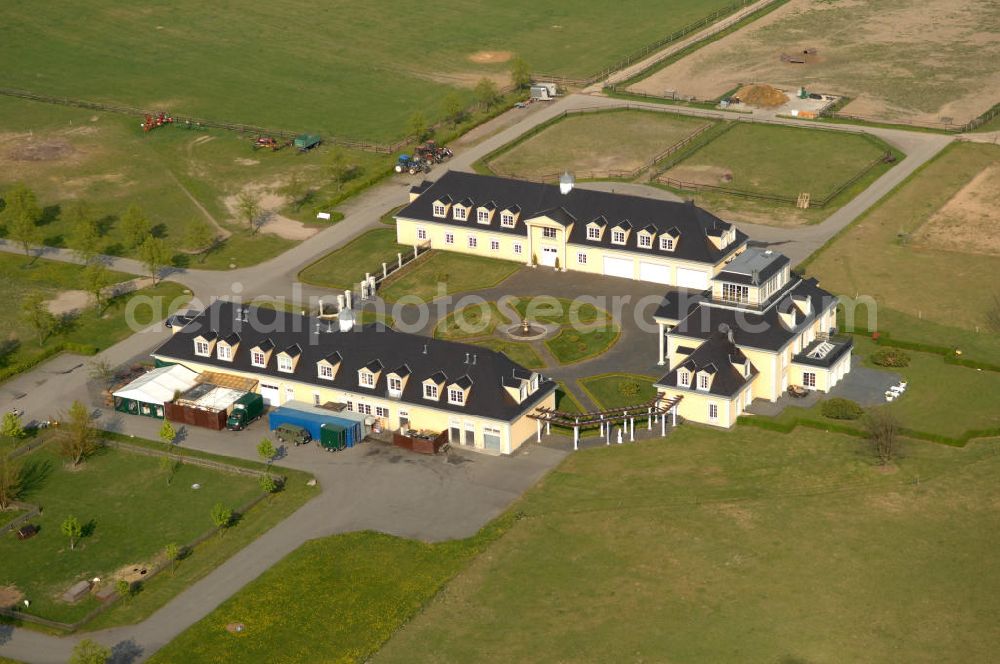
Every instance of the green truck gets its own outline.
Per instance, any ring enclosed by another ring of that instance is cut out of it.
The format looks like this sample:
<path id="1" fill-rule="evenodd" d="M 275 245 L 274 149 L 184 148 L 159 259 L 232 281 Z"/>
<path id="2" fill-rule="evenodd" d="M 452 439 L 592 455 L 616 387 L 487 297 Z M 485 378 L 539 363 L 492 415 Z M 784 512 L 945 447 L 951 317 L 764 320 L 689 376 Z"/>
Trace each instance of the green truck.
<path id="1" fill-rule="evenodd" d="M 319 135 L 307 134 L 302 134 L 297 136 L 293 140 L 294 147 L 300 151 L 304 152 L 318 146 L 323 141 Z"/>
<path id="2" fill-rule="evenodd" d="M 262 415 L 264 410 L 264 402 L 261 395 L 252 392 L 248 392 L 241 397 L 233 404 L 233 408 L 228 417 L 226 425 L 228 430 L 238 431 L 243 429 Z"/>

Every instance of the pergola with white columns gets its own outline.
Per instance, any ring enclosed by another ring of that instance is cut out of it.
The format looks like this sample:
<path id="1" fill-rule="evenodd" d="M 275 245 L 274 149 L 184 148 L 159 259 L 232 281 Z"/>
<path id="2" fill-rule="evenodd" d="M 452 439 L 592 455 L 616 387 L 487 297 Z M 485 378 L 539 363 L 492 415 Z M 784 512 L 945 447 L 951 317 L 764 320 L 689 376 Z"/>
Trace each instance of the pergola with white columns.
<path id="1" fill-rule="evenodd" d="M 551 424 L 574 429 L 573 440 L 574 450 L 578 450 L 581 429 L 599 427 L 606 444 L 611 445 L 611 429 L 616 424 L 620 424 L 623 435 L 628 435 L 630 443 L 635 440 L 635 420 L 646 421 L 647 430 L 652 431 L 654 425 L 659 424 L 662 435 L 666 435 L 666 421 L 668 414 L 671 419 L 671 426 L 677 426 L 677 406 L 683 397 L 679 395 L 669 398 L 659 396 L 647 402 L 624 407 L 579 413 L 575 413 L 540 407 L 527 416 L 536 420 L 537 429 L 536 438 L 540 443 L 543 433 L 551 435 Z"/>

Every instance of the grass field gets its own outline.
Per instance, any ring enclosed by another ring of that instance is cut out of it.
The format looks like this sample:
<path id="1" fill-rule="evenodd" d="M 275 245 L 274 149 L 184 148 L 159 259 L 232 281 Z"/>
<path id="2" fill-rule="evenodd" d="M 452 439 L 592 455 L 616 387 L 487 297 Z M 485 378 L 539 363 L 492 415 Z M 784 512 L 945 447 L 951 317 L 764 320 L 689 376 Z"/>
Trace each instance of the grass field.
<path id="1" fill-rule="evenodd" d="M 19 302 L 30 293 L 39 292 L 51 300 L 59 293 L 80 287 L 80 267 L 73 264 L 37 259 L 30 262 L 22 255 L 0 253 L 0 279 L 4 283 L 6 295 L 13 304 L 0 310 L 0 333 L 4 340 L 0 352 L 0 369 L 24 365 L 53 352 L 53 348 L 69 343 L 81 344 L 103 350 L 133 333 L 124 315 L 128 299 L 137 295 L 158 298 L 162 306 L 159 313 L 164 318 L 188 300 L 180 285 L 168 281 L 112 300 L 100 314 L 92 305 L 87 307 L 75 315 L 62 317 L 55 331 L 39 345 L 36 332 L 22 320 Z M 153 322 L 153 311 L 139 307 L 136 311 L 136 330 Z M 116 282 L 128 280 L 132 275 L 112 273 Z"/>
<path id="2" fill-rule="evenodd" d="M 796 199 L 802 191 L 809 193 L 815 203 L 827 197 L 891 148 L 877 139 L 849 133 L 759 124 L 735 123 L 732 127 L 690 154 L 663 174 L 667 177 L 684 182 L 729 188 L 750 193 Z M 824 207 L 799 210 L 793 204 L 751 199 L 721 192 L 699 191 L 684 193 L 725 218 L 777 225 L 794 225 L 820 222 L 891 168 L 891 164 L 881 164 L 871 170 L 855 184 Z"/>
<path id="3" fill-rule="evenodd" d="M 442 115 L 442 98 L 453 89 L 471 99 L 469 88 L 484 75 L 506 80 L 507 59 L 512 52 L 523 56 L 535 71 L 585 77 L 687 24 L 730 4 L 730 0 L 636 0 L 626 12 L 598 0 L 582 0 L 571 7 L 517 0 L 503 4 L 450 0 L 432 6 L 408 5 L 382 0 L 362 6 L 342 0 L 319 8 L 290 0 L 246 2 L 238 12 L 183 0 L 168 6 L 126 10 L 111 0 L 103 0 L 40 17 L 31 3 L 19 0 L 4 8 L 9 35 L 0 46 L 0 60 L 22 64 L 5 79 L 5 85 L 53 94 L 155 107 L 224 120 L 385 141 L 401 136 L 409 116 L 417 108 L 432 120 Z M 302 39 L 305 30 L 316 38 Z"/>
<path id="4" fill-rule="evenodd" d="M 1000 247 L 994 230 L 989 202 L 997 197 L 997 178 L 981 179 L 981 174 L 995 172 L 1000 168 L 1000 148 L 992 145 L 963 143 L 952 145 L 907 180 L 876 207 L 831 242 L 807 264 L 808 273 L 819 278 L 824 288 L 852 297 L 857 294 L 872 296 L 879 306 L 944 326 L 986 332 L 987 315 L 1000 291 L 995 278 L 1000 268 Z M 943 226 L 945 234 L 965 239 L 965 248 L 960 251 L 938 231 L 926 238 L 923 234 L 936 225 Z M 909 330 L 900 325 L 885 328 L 901 339 L 911 338 Z"/>
<path id="5" fill-rule="evenodd" d="M 990 619 L 1000 607 L 1000 584 L 990 570 L 1000 533 L 987 525 L 996 520 L 995 477 L 1000 468 L 998 441 L 975 443 L 962 450 L 931 444 L 906 444 L 896 472 L 880 472 L 859 440 L 805 429 L 788 436 L 742 428 L 727 432 L 685 425 L 664 439 L 575 453 L 513 508 L 523 518 L 447 586 L 419 616 L 402 628 L 374 659 L 375 663 L 559 661 L 590 662 L 635 661 L 708 662 L 987 661 L 999 645 Z"/>
<path id="6" fill-rule="evenodd" d="M 210 510 L 218 501 L 235 509 L 261 493 L 255 478 L 222 473 L 186 464 L 178 468 L 170 485 L 156 458 L 107 449 L 88 460 L 81 469 L 69 469 L 49 445 L 22 458 L 28 481 L 22 500 L 44 506 L 43 514 L 32 521 L 41 528 L 40 534 L 24 543 L 12 537 L 0 538 L 0 555 L 4 560 L 0 584 L 17 586 L 31 602 L 31 613 L 67 623 L 81 618 L 98 604 L 92 596 L 72 606 L 59 601 L 58 596 L 77 581 L 95 577 L 109 578 L 126 565 L 150 565 L 168 543 L 184 545 L 211 528 Z M 76 550 L 70 550 L 67 538 L 60 533 L 60 524 L 69 515 L 76 516 L 86 531 Z M 196 482 L 202 486 L 197 492 L 191 488 Z"/>
<path id="7" fill-rule="evenodd" d="M 396 244 L 396 229 L 380 229 L 366 232 L 340 248 L 302 270 L 298 276 L 301 281 L 330 288 L 341 289 L 351 288 L 364 279 L 365 272 L 371 272 L 377 268 L 381 271 L 381 262 L 385 261 L 396 260 L 399 252 L 412 252 L 412 247 Z"/>
<path id="8" fill-rule="evenodd" d="M 445 339 L 454 340 L 469 339 L 492 335 L 499 324 L 504 323 L 510 325 L 511 321 L 498 310 L 496 303 L 491 302 L 484 305 L 469 305 L 453 312 L 438 322 L 434 330 L 434 336 Z"/>
<path id="9" fill-rule="evenodd" d="M 936 11 L 939 5 L 931 0 L 878 0 L 862 4 L 838 1 L 791 0 L 784 6 L 741 29 L 656 72 L 632 86 L 633 90 L 660 95 L 669 89 L 701 99 L 713 99 L 744 82 L 772 83 L 793 90 L 802 85 L 814 92 L 845 95 L 852 99 L 842 112 L 885 121 L 950 122 L 962 125 L 996 104 L 1000 73 L 993 63 L 1000 50 L 997 27 L 1000 23 L 1000 8 L 994 3 L 965 0 L 950 1 L 946 14 Z M 808 48 L 817 48 L 817 56 L 804 65 L 783 63 L 778 56 Z"/>
<path id="10" fill-rule="evenodd" d="M 508 341 L 495 338 L 489 339 L 478 340 L 471 342 L 476 345 L 502 352 L 508 356 L 511 360 L 529 369 L 541 369 L 545 367 L 545 364 L 529 343 Z"/>
<path id="11" fill-rule="evenodd" d="M 0 97 L 0 193 L 19 180 L 34 190 L 46 212 L 41 232 L 45 245 L 68 246 L 73 232 L 67 211 L 77 200 L 86 203 L 103 228 L 102 253 L 128 255 L 133 252 L 123 245 L 119 218 L 131 204 L 138 204 L 149 219 L 155 234 L 164 238 L 179 264 L 211 269 L 227 269 L 231 263 L 240 267 L 255 264 L 281 253 L 320 227 L 314 223 L 314 205 L 339 195 L 338 188 L 323 173 L 329 150 L 322 148 L 303 156 L 292 150 L 254 152 L 250 146 L 251 136 L 226 131 L 195 131 L 173 126 L 144 135 L 138 125 L 141 119 Z M 273 218 L 253 236 L 235 211 L 234 198 L 244 189 L 257 193 Z M 388 168 L 390 157 L 357 151 L 345 151 L 345 161 L 358 167 L 358 177 L 344 186 L 343 191 L 353 191 L 375 172 Z M 230 236 L 204 256 L 193 256 L 185 232 L 192 219 L 207 222 L 218 236 Z M 302 184 L 306 203 L 296 210 L 282 189 L 294 175 Z"/>
<path id="12" fill-rule="evenodd" d="M 652 386 L 656 378 L 640 375 L 620 373 L 621 374 L 604 374 L 583 379 L 578 382 L 597 404 L 604 409 L 610 409 L 648 402 L 656 396 L 656 389 Z"/>
<path id="13" fill-rule="evenodd" d="M 429 302 L 439 295 L 448 295 L 494 287 L 523 267 L 520 263 L 484 257 L 445 252 L 432 253 L 422 260 L 390 277 L 383 285 L 378 294 L 390 302 L 396 301 L 405 296 L 409 298 L 417 297 L 424 302 Z"/>
<path id="14" fill-rule="evenodd" d="M 568 116 L 499 155 L 486 165 L 498 175 L 527 178 L 556 177 L 567 169 L 581 177 L 599 177 L 612 171 L 631 171 L 641 166 L 657 155 L 707 124 L 706 120 L 682 115 L 644 111 L 623 111 Z"/>

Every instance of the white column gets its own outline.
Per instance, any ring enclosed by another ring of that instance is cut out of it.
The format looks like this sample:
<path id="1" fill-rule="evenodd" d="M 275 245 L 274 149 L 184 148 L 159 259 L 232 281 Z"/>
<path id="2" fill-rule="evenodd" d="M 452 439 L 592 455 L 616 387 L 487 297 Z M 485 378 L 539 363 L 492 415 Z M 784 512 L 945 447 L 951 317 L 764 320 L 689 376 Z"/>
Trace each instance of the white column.
<path id="1" fill-rule="evenodd" d="M 414 245 L 414 258 L 417 258 L 419 254 L 419 250 L 417 245 Z"/>
<path id="2" fill-rule="evenodd" d="M 578 450 L 579 434 L 579 418 L 576 419 L 577 424 L 574 427 L 574 450 Z"/>
<path id="3" fill-rule="evenodd" d="M 629 428 L 630 442 L 634 442 L 635 436 L 634 417 L 630 417 L 629 422 Z"/>
<path id="4" fill-rule="evenodd" d="M 658 365 L 662 366 L 665 363 L 664 358 L 665 351 L 664 344 L 665 335 L 664 337 L 664 326 L 662 323 L 658 323 L 659 340 L 659 350 Z"/>
<path id="5" fill-rule="evenodd" d="M 401 253 L 397 253 L 397 258 L 398 268 L 402 268 L 403 263 L 402 262 L 402 255 Z"/>
<path id="6" fill-rule="evenodd" d="M 677 409 L 677 405 L 675 405 L 671 408 L 672 422 L 672 426 L 676 426 Z"/>
<path id="7" fill-rule="evenodd" d="M 536 442 L 541 442 L 541 420 L 536 420 L 537 429 L 536 434 Z"/>
<path id="8" fill-rule="evenodd" d="M 383 261 L 382 265 L 383 273 L 383 278 L 384 280 L 387 276 L 387 263 Z"/>
<path id="9" fill-rule="evenodd" d="M 649 407 L 647 411 L 647 416 L 648 430 L 651 431 L 653 422 L 652 407 Z"/>
<path id="10" fill-rule="evenodd" d="M 665 436 L 665 429 L 666 421 L 665 414 L 662 414 L 660 419 L 661 423 L 661 436 Z"/>
<path id="11" fill-rule="evenodd" d="M 546 423 L 546 435 L 551 435 L 551 421 L 547 420 Z"/>

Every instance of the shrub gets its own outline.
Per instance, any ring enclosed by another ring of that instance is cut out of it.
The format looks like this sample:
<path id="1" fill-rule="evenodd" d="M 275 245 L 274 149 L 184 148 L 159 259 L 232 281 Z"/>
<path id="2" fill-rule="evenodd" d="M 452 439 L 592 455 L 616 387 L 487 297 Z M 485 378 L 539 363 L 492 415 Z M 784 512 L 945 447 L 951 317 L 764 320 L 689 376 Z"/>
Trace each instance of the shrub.
<path id="1" fill-rule="evenodd" d="M 636 381 L 627 381 L 620 384 L 619 391 L 621 395 L 627 398 L 634 398 L 639 394 L 640 386 Z"/>
<path id="2" fill-rule="evenodd" d="M 871 358 L 872 362 L 879 366 L 896 368 L 909 366 L 910 357 L 904 352 L 895 348 L 883 348 L 872 354 Z"/>
<path id="3" fill-rule="evenodd" d="M 860 418 L 864 413 L 863 409 L 857 402 L 842 398 L 832 398 L 822 402 L 821 407 L 821 412 L 824 417 L 840 420 L 855 420 Z"/>

